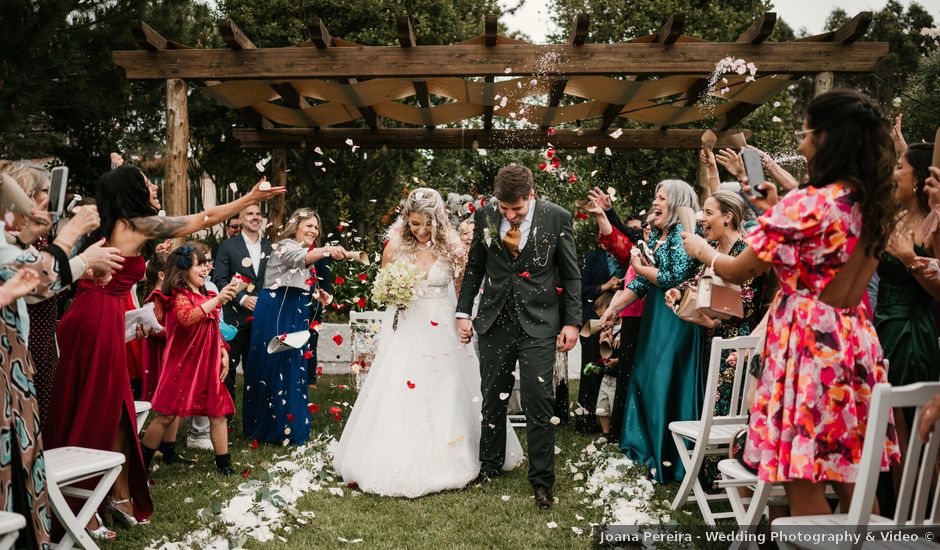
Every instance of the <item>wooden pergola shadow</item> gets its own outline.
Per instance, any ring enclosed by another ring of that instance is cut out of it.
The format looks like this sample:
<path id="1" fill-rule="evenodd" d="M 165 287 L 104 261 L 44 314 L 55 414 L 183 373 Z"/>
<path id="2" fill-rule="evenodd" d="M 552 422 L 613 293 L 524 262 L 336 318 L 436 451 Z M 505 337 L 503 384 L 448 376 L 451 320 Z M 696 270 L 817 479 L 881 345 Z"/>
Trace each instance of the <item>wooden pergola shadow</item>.
<path id="1" fill-rule="evenodd" d="M 575 18 L 567 44 L 534 44 L 497 35 L 497 16 L 484 16 L 482 36 L 452 45 L 418 45 L 408 16 L 397 18 L 398 46 L 365 46 L 331 36 L 322 20 L 315 18 L 308 27 L 310 40 L 292 47 L 259 48 L 229 19 L 217 23 L 227 48 L 198 50 L 165 38 L 141 21 L 132 27 L 141 50 L 114 51 L 114 60 L 131 80 L 167 80 L 167 142 L 164 196 L 168 214 L 186 213 L 188 128 L 187 95 L 189 84 L 199 86 L 228 107 L 238 110 L 247 124 L 233 132 L 243 147 L 272 149 L 272 182 L 286 183 L 286 148 L 346 148 L 351 143 L 364 148 L 448 149 L 476 147 L 488 149 L 571 148 L 600 147 L 614 150 L 652 148 L 699 149 L 703 130 L 681 127 L 705 121 L 718 135 L 717 147 L 731 146 L 735 124 L 804 75 L 816 75 L 817 90 L 831 88 L 832 74 L 870 72 L 888 51 L 888 43 L 858 42 L 871 24 L 872 12 L 862 12 L 835 31 L 781 43 L 765 43 L 776 23 L 776 13 L 763 13 L 735 42 L 712 42 L 683 34 L 685 18 L 679 13 L 668 18 L 657 33 L 620 43 L 587 44 L 589 20 L 585 14 Z M 757 72 L 713 77 L 717 62 L 726 58 L 746 60 Z M 646 124 L 650 127 L 611 129 L 619 119 Z"/>

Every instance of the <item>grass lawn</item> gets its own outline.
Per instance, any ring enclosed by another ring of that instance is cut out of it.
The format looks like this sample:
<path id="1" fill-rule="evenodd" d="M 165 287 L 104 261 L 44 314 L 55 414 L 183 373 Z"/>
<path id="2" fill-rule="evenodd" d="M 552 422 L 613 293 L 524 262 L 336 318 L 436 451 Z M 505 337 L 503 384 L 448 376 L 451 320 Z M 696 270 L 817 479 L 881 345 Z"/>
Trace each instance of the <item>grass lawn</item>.
<path id="1" fill-rule="evenodd" d="M 469 548 L 492 547 L 520 549 L 527 548 L 586 548 L 590 546 L 590 523 L 601 523 L 603 510 L 581 502 L 587 496 L 574 491 L 585 482 L 575 481 L 565 466 L 566 459 L 576 459 L 583 448 L 593 441 L 593 437 L 573 432 L 573 419 L 556 430 L 556 444 L 562 451 L 556 458 L 556 505 L 549 511 L 540 511 L 534 505 L 526 475 L 527 462 L 484 487 L 427 496 L 415 500 L 379 497 L 344 490 L 345 496 L 336 496 L 325 490 L 309 492 L 296 503 L 296 508 L 317 514 L 307 525 L 295 525 L 291 532 L 279 531 L 275 534 L 286 539 L 263 543 L 248 541 L 248 548 L 326 548 L 344 546 L 337 538 L 361 539 L 366 548 Z M 196 512 L 214 502 L 224 502 L 236 495 L 238 485 L 244 482 L 242 476 L 221 477 L 216 473 L 211 451 L 193 451 L 185 448 L 185 432 L 180 429 L 178 452 L 199 458 L 198 464 L 190 467 L 160 465 L 153 474 L 152 494 L 155 510 L 151 524 L 131 530 L 118 530 L 119 539 L 104 548 L 139 549 L 164 536 L 176 541 L 201 525 Z M 338 438 L 342 426 L 327 409 L 336 402 L 353 404 L 356 394 L 353 389 L 338 389 L 340 384 L 351 384 L 347 376 L 325 376 L 311 397 L 321 410 L 313 415 L 314 434 L 328 433 Z M 248 479 L 255 479 L 263 473 L 262 463 L 273 463 L 291 449 L 266 445 L 254 450 L 237 428 L 229 437 L 233 466 L 238 471 L 249 469 Z M 676 486 L 657 488 L 657 497 L 668 499 Z M 577 397 L 578 386 L 575 380 L 569 394 Z M 585 534 L 576 536 L 571 527 L 581 527 Z M 525 447 L 525 432 L 517 431 Z M 548 522 L 557 522 L 557 528 L 548 528 Z"/>

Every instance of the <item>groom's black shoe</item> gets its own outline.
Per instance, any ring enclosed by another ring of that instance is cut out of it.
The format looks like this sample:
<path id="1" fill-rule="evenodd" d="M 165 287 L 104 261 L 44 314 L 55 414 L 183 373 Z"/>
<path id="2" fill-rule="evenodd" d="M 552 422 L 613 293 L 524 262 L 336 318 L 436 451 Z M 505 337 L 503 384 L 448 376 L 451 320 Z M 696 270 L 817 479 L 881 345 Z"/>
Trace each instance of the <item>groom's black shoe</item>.
<path id="1" fill-rule="evenodd" d="M 553 502 L 553 496 L 550 488 L 543 486 L 534 486 L 534 496 L 535 502 L 539 509 L 546 510 L 551 509 Z"/>
<path id="2" fill-rule="evenodd" d="M 485 469 L 481 469 L 478 475 L 474 480 L 470 482 L 469 486 L 481 486 L 492 481 L 492 479 L 500 475 L 496 472 L 489 471 Z"/>

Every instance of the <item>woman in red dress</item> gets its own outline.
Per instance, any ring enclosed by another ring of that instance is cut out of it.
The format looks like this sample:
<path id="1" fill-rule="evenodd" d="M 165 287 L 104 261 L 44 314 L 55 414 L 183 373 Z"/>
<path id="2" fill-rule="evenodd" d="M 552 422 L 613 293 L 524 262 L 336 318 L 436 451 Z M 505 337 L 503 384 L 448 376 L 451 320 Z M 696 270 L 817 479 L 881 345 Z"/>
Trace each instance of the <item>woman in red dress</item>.
<path id="1" fill-rule="evenodd" d="M 226 415 L 234 414 L 235 408 L 232 399 L 224 384 L 229 364 L 219 328 L 220 307 L 235 297 L 240 281 L 234 280 L 217 294 L 206 292 L 204 284 L 209 271 L 206 259 L 197 248 L 185 245 L 173 251 L 168 260 L 167 276 L 163 288 L 163 294 L 171 296 L 166 314 L 166 344 L 158 383 L 152 404 L 158 415 L 148 428 L 141 442 L 145 463 L 148 466 L 167 431 L 177 422 L 179 417 L 208 416 L 211 428 L 210 434 L 216 457 L 217 468 L 222 475 L 233 475 L 228 448 Z"/>
<path id="2" fill-rule="evenodd" d="M 121 166 L 104 174 L 96 184 L 96 202 L 101 219 L 101 226 L 85 243 L 94 243 L 103 236 L 126 257 L 123 267 L 104 285 L 88 281 L 80 281 L 73 304 L 60 321 L 57 332 L 62 359 L 56 373 L 49 423 L 43 430 L 47 449 L 71 445 L 120 452 L 127 456 L 123 468 L 112 489 L 107 508 L 118 523 L 129 526 L 148 521 L 153 511 L 143 459 L 137 437 L 136 416 L 126 364 L 124 329 L 125 300 L 131 286 L 144 276 L 145 262 L 140 253 L 147 241 L 154 239 L 179 238 L 223 222 L 244 208 L 283 193 L 284 187 L 271 187 L 262 179 L 249 194 L 227 204 L 214 207 L 195 215 L 167 217 L 159 215 L 158 189 L 137 167 Z M 96 538 L 114 538 L 114 534 L 92 519 L 88 526 Z"/>

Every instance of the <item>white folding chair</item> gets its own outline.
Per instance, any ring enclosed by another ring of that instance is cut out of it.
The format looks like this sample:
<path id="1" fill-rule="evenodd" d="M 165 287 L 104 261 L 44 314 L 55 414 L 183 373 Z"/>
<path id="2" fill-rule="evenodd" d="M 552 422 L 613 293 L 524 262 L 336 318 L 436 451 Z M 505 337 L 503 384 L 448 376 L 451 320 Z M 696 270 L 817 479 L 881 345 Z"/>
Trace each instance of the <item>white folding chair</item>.
<path id="1" fill-rule="evenodd" d="M 734 517 L 732 512 L 713 513 L 708 501 L 723 500 L 727 497 L 721 494 L 708 495 L 701 486 L 698 476 L 705 457 L 711 455 L 726 455 L 735 433 L 747 426 L 747 411 L 743 410 L 742 397 L 748 386 L 747 368 L 760 338 L 754 335 L 729 339 L 713 338 L 707 376 L 704 402 L 700 420 L 670 422 L 668 426 L 685 469 L 685 476 L 671 506 L 673 510 L 679 510 L 685 505 L 691 492 L 694 496 L 705 522 L 714 526 L 718 518 Z M 714 412 L 723 354 L 726 349 L 737 353 L 729 411 L 727 415 L 716 416 Z M 695 443 L 691 450 L 687 449 L 686 441 Z"/>
<path id="2" fill-rule="evenodd" d="M 138 433 L 141 431 L 152 407 L 151 403 L 146 401 L 135 401 L 135 411 L 137 418 L 137 427 Z"/>
<path id="3" fill-rule="evenodd" d="M 121 453 L 76 447 L 62 447 L 45 450 L 46 474 L 50 504 L 56 516 L 67 532 L 57 546 L 58 550 L 67 550 L 76 544 L 87 550 L 99 548 L 84 529 L 104 499 L 120 472 L 126 457 Z M 73 513 L 66 500 L 66 496 L 81 498 L 86 501 L 77 514 Z M 94 478 L 100 478 L 94 489 L 90 490 L 74 487 L 77 483 Z"/>
<path id="4" fill-rule="evenodd" d="M 13 547 L 19 535 L 18 531 L 26 526 L 26 519 L 22 515 L 14 513 L 0 511 L 0 550 L 8 550 Z"/>
<path id="5" fill-rule="evenodd" d="M 932 492 L 931 487 L 940 447 L 940 427 L 936 426 L 934 431 L 924 442 L 917 432 L 924 406 L 940 391 L 940 382 L 924 382 L 893 388 L 886 383 L 876 385 L 872 398 L 857 479 L 848 513 L 780 518 L 773 521 L 771 527 L 780 536 L 811 526 L 816 532 L 828 529 L 841 533 L 858 529 L 890 529 L 894 531 L 914 527 L 940 526 L 940 484 Z M 889 416 L 892 408 L 916 407 L 898 495 L 894 518 L 872 514 Z M 876 535 L 874 543 L 865 543 L 865 548 L 899 548 L 898 542 L 883 542 Z M 800 542 L 800 548 L 824 548 L 834 546 L 823 542 L 815 545 L 809 540 Z M 936 543 L 927 543 L 921 538 L 916 547 L 923 548 L 940 548 Z M 777 544 L 782 548 L 795 548 L 788 542 L 780 540 Z"/>

